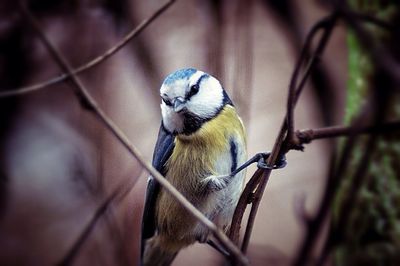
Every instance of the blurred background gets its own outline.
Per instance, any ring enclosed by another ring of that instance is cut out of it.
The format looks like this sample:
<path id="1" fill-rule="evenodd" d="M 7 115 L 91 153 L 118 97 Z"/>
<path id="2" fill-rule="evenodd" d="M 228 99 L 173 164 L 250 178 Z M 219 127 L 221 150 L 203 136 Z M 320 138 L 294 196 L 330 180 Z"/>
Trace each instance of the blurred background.
<path id="1" fill-rule="evenodd" d="M 147 174 L 138 163 L 95 117 L 81 106 L 69 82 L 62 82 L 37 91 L 14 97 L 0 98 L 0 265 L 7 265 L 81 265 L 138 265 L 140 224 Z M 305 37 L 311 26 L 332 11 L 331 5 L 317 1 L 287 0 L 283 1 L 261 0 L 189 0 L 176 2 L 120 51 L 102 63 L 79 75 L 101 107 L 122 129 L 147 160 L 151 159 L 160 123 L 159 88 L 166 75 L 180 68 L 194 67 L 216 76 L 232 97 L 247 128 L 249 157 L 258 152 L 271 150 L 285 114 L 289 81 Z M 313 215 L 320 204 L 326 181 L 333 145 L 327 141 L 318 140 L 307 146 L 304 152 L 292 151 L 287 155 L 288 167 L 273 172 L 262 200 L 247 253 L 253 265 L 290 265 L 293 261 L 305 234 L 305 226 L 295 211 L 296 203 L 304 201 L 306 214 Z M 84 64 L 114 45 L 128 32 L 149 16 L 166 1 L 106 0 L 63 1 L 31 0 L 26 4 L 39 22 L 46 35 L 75 68 Z M 0 91 L 7 91 L 48 80 L 62 72 L 20 10 L 17 1 L 3 0 L 0 7 Z M 295 113 L 296 129 L 314 128 L 343 123 L 345 114 L 348 59 L 347 28 L 339 23 L 334 29 L 320 63 L 313 73 L 300 99 Z M 173 265 L 221 265 L 225 259 L 209 246 L 196 244 L 179 253 Z M 118 189 L 123 189 L 96 221 L 90 225 L 97 210 Z M 76 249 L 71 249 L 88 226 L 90 230 Z M 318 241 L 324 241 L 327 231 L 326 224 Z M 248 179 L 255 172 L 253 167 L 247 170 Z"/>

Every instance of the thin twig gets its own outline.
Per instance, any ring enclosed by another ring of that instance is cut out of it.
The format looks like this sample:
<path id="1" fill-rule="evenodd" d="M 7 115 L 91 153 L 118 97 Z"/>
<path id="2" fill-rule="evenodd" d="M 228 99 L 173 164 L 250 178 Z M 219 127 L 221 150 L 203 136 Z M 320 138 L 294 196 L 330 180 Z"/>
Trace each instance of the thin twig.
<path id="1" fill-rule="evenodd" d="M 129 193 L 136 183 L 137 179 L 130 183 L 132 184 L 127 185 L 125 181 L 116 188 L 100 205 L 96 210 L 92 217 L 79 235 L 79 236 L 66 254 L 57 265 L 62 266 L 66 266 L 71 265 L 74 260 L 78 254 L 81 248 L 93 230 L 94 230 L 95 226 L 100 219 L 106 212 L 111 203 L 118 197 L 123 198 Z"/>
<path id="2" fill-rule="evenodd" d="M 245 210 L 248 204 L 250 204 L 255 199 L 251 198 L 254 196 L 253 192 L 259 182 L 262 173 L 261 169 L 258 169 L 247 183 L 240 197 L 233 216 L 230 228 L 229 235 L 230 239 L 236 244 L 239 245 L 239 235 L 241 224 Z"/>
<path id="3" fill-rule="evenodd" d="M 230 229 L 229 236 L 234 243 L 238 243 L 239 239 L 239 232 L 244 213 L 246 209 L 248 204 L 251 204 L 254 200 L 254 190 L 256 189 L 263 174 L 263 170 L 257 170 L 253 175 L 243 191 L 235 210 L 232 221 Z M 322 22 L 318 22 L 311 30 L 306 38 L 305 44 L 302 50 L 299 58 L 293 72 L 291 81 L 289 87 L 289 91 L 292 93 L 288 93 L 294 98 L 290 101 L 290 107 L 295 101 L 295 96 L 297 80 L 301 68 L 308 52 L 309 47 L 314 35 L 321 28 L 323 24 Z M 283 139 L 287 129 L 286 117 L 280 129 L 279 137 L 280 135 Z M 252 195 L 253 199 L 251 201 L 249 200 Z"/>
<path id="4" fill-rule="evenodd" d="M 370 133 L 379 134 L 389 134 L 395 131 L 400 130 L 400 121 L 394 121 L 392 122 L 384 123 L 379 125 L 371 126 L 336 126 L 314 129 L 300 130 L 296 131 L 295 135 L 299 140 L 301 144 L 309 143 L 314 140 L 321 139 L 333 138 L 345 136 L 349 136 L 355 134 L 372 134 Z"/>
<path id="5" fill-rule="evenodd" d="M 312 69 L 318 61 L 317 59 L 321 56 L 334 27 L 337 17 L 335 13 L 316 23 L 308 34 L 300 56 L 295 67 L 289 87 L 289 96 L 287 113 L 281 127 L 270 156 L 267 161 L 267 165 L 271 166 L 275 164 L 278 158 L 288 151 L 287 146 L 292 148 L 297 146 L 293 142 L 294 138 L 287 137 L 288 125 L 294 127 L 293 118 L 294 108 L 301 93 L 306 81 L 310 74 Z M 245 202 L 252 204 L 242 245 L 242 251 L 245 253 L 248 247 L 258 208 L 271 173 L 271 169 L 263 169 L 260 174 L 257 172 L 251 177 L 258 181 L 246 186 L 244 192 L 249 194 L 242 193 L 239 203 L 235 211 L 231 228 L 230 236 L 235 242 L 237 241 L 242 217 L 246 208 Z M 320 39 L 316 51 L 308 61 L 305 72 L 298 83 L 298 78 L 302 67 L 307 57 L 312 42 L 317 33 L 320 29 L 324 29 L 324 34 Z M 252 196 L 252 202 L 247 201 Z"/>
<path id="6" fill-rule="evenodd" d="M 319 60 L 326 46 L 335 24 L 337 18 L 337 14 L 333 12 L 333 14 L 323 19 L 313 26 L 309 33 L 307 37 L 304 45 L 299 59 L 293 72 L 289 87 L 288 101 L 287 105 L 288 141 L 294 143 L 295 143 L 294 134 L 294 112 L 295 106 L 303 89 L 310 74 L 315 65 Z M 298 85 L 298 76 L 306 58 L 309 53 L 312 43 L 315 37 L 320 30 L 323 30 L 323 34 L 318 43 L 317 47 L 315 51 L 307 62 L 306 68 L 302 78 L 301 77 L 300 81 Z"/>
<path id="7" fill-rule="evenodd" d="M 127 45 L 127 43 L 137 36 L 154 21 L 170 7 L 176 0 L 169 0 L 152 14 L 150 17 L 144 20 L 136 27 L 122 38 L 119 42 L 99 56 L 95 58 L 73 70 L 69 73 L 64 73 L 56 77 L 50 79 L 44 82 L 17 89 L 7 90 L 0 91 L 0 98 L 8 97 L 17 96 L 36 91 L 43 89 L 55 84 L 62 82 L 71 77 L 71 75 L 77 75 L 82 73 L 105 61 L 107 59 L 116 53 L 122 48 Z"/>
<path id="8" fill-rule="evenodd" d="M 253 200 L 250 212 L 242 245 L 242 251 L 245 253 L 247 250 L 250 240 L 251 235 L 259 205 L 261 201 L 264 192 L 271 173 L 272 166 L 275 165 L 277 160 L 280 155 L 283 145 L 287 129 L 285 120 L 283 122 L 280 131 L 276 139 L 274 146 L 270 155 L 267 161 L 268 169 L 263 169 L 261 179 L 260 177 L 260 182 L 254 194 Z"/>
<path id="9" fill-rule="evenodd" d="M 263 174 L 263 171 L 260 170 L 255 173 L 247 184 L 240 198 L 234 213 L 231 225 L 229 234 L 230 238 L 235 242 L 233 243 L 238 243 L 239 237 L 239 232 L 243 216 L 248 204 L 250 204 L 254 201 L 254 196 L 253 192 L 256 189 Z M 326 22 L 326 18 L 317 23 L 310 31 L 307 36 L 302 50 L 299 58 L 294 69 L 289 87 L 289 97 L 293 98 L 288 101 L 288 108 L 290 104 L 290 109 L 293 109 L 293 106 L 296 102 L 296 88 L 298 76 L 306 58 L 306 56 L 309 52 L 309 50 L 312 41 L 315 35 L 320 29 L 324 27 Z M 280 139 L 279 143 L 281 145 L 287 130 L 287 115 L 282 124 L 280 131 L 276 140 Z M 274 152 L 270 158 L 274 162 L 279 154 L 275 154 Z M 301 80 L 305 80 L 309 73 L 310 72 L 306 71 L 306 75 Z M 275 142 L 274 148 L 277 149 L 278 142 Z M 253 200 L 248 200 L 251 196 Z"/>
<path id="10" fill-rule="evenodd" d="M 317 240 L 320 231 L 327 218 L 332 202 L 337 191 L 341 180 L 340 177 L 345 171 L 348 166 L 350 155 L 355 145 L 357 134 L 366 133 L 370 133 L 374 134 L 383 133 L 398 129 L 398 123 L 396 122 L 380 125 L 365 127 L 360 127 L 359 122 L 349 128 L 343 127 L 335 127 L 328 129 L 316 130 L 316 135 L 312 132 L 302 132 L 310 135 L 305 137 L 305 141 L 314 139 L 345 136 L 349 136 L 341 156 L 341 159 L 335 171 L 331 170 L 324 192 L 322 202 L 314 219 L 310 220 L 308 224 L 305 238 L 298 252 L 294 265 L 306 265 Z M 344 1 L 340 1 L 340 3 L 336 4 L 336 8 L 340 11 L 340 15 L 352 28 L 364 46 L 378 66 L 385 70 L 385 73 L 390 75 L 397 84 L 400 84 L 400 77 L 398 73 L 399 66 L 386 52 L 377 47 L 370 35 L 359 24 L 360 17 L 354 17 Z M 358 188 L 365 171 L 367 162 L 370 154 L 364 154 L 360 164 L 356 173 L 356 181 L 352 186 Z M 319 259 L 318 263 L 322 264 L 329 251 L 330 243 L 327 242 L 324 247 L 323 254 Z M 349 205 L 355 200 L 354 195 L 351 195 L 351 199 L 345 204 L 348 204 L 346 214 L 349 215 L 350 211 Z M 371 151 L 374 141 L 371 136 L 368 146 Z M 387 86 L 381 84 L 375 88 L 378 91 Z M 347 221 L 347 217 L 342 219 L 341 226 Z M 358 120 L 365 116 L 362 112 Z M 331 169 L 335 166 L 331 162 Z M 378 122 L 382 117 L 376 120 Z M 299 139 L 305 135 L 303 134 Z"/>
<path id="11" fill-rule="evenodd" d="M 76 75 L 72 73 L 72 69 L 66 60 L 58 51 L 48 39 L 41 28 L 37 21 L 25 6 L 22 6 L 22 10 L 38 34 L 41 40 L 64 71 L 70 74 L 70 80 L 74 83 L 76 91 L 79 95 L 84 104 L 106 127 L 118 140 L 138 161 L 160 184 L 165 190 L 169 193 L 190 213 L 201 223 L 211 231 L 214 235 L 235 258 L 242 264 L 248 264 L 248 260 L 220 229 L 206 217 L 197 209 L 166 179 L 148 162 L 144 158 L 138 149 L 134 146 L 123 132 L 114 122 L 111 118 L 106 115 Z"/>

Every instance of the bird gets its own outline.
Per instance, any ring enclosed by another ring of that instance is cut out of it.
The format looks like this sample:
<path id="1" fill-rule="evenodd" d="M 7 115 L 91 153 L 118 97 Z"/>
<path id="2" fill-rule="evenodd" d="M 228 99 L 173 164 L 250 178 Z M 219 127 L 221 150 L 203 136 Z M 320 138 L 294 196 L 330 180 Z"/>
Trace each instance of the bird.
<path id="1" fill-rule="evenodd" d="M 247 155 L 245 127 L 232 101 L 218 79 L 209 74 L 194 68 L 184 68 L 167 75 L 160 88 L 161 105 L 161 123 L 153 155 L 152 165 L 157 170 L 181 193 L 199 210 L 222 230 L 228 232 L 233 214 L 244 185 L 245 173 L 244 167 L 238 167 L 246 162 Z M 147 185 L 142 223 L 142 242 L 141 249 L 142 265 L 170 265 L 180 250 L 197 242 L 204 243 L 212 243 L 212 235 L 208 229 L 198 221 L 167 192 L 160 185 L 154 178 L 150 175 Z"/>

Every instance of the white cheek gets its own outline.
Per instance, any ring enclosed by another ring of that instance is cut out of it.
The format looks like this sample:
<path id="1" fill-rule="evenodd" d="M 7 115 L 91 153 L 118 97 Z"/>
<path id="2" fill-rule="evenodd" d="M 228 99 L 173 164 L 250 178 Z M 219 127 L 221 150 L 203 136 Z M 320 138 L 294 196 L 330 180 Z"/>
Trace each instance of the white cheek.
<path id="1" fill-rule="evenodd" d="M 210 77 L 203 86 L 202 90 L 200 91 L 198 95 L 195 95 L 191 101 L 189 101 L 187 105 L 189 110 L 193 113 L 201 117 L 212 117 L 221 106 L 223 101 L 223 92 L 219 83 L 216 79 Z"/>
<path id="2" fill-rule="evenodd" d="M 183 120 L 181 116 L 175 112 L 169 107 L 162 103 L 161 106 L 161 110 L 164 127 L 170 132 L 181 132 L 183 129 Z"/>

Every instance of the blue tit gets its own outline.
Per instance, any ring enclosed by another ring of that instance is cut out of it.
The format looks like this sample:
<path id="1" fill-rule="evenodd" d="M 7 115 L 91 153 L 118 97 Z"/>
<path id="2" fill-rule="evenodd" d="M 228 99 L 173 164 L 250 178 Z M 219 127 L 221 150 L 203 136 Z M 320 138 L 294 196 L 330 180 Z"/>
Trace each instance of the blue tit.
<path id="1" fill-rule="evenodd" d="M 246 159 L 246 139 L 244 126 L 231 100 L 217 79 L 209 74 L 192 68 L 177 71 L 167 76 L 160 89 L 162 120 L 153 157 L 153 166 L 197 208 L 220 228 L 226 232 L 229 228 L 232 217 L 244 184 L 245 170 L 231 175 Z M 144 265 L 169 265 L 180 250 L 198 241 L 202 243 L 210 240 L 212 236 L 207 228 L 200 223 L 190 214 L 167 192 L 163 190 L 155 179 L 149 177 L 142 226 L 142 252 Z"/>

